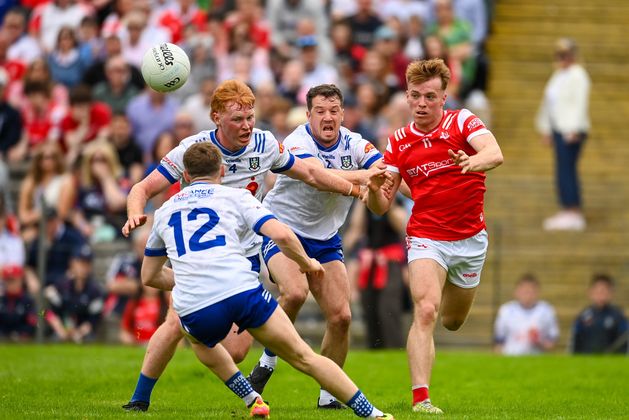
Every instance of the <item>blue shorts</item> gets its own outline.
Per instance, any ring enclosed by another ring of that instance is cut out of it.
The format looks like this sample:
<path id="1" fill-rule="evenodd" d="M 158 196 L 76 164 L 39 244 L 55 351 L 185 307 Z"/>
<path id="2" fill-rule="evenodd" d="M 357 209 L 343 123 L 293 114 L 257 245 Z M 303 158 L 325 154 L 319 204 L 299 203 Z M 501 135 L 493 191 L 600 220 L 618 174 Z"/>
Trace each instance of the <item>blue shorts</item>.
<path id="1" fill-rule="evenodd" d="M 233 323 L 239 326 L 239 333 L 249 328 L 256 328 L 262 326 L 270 317 L 278 306 L 277 302 L 270 293 L 261 286 L 235 295 L 180 318 L 181 325 L 188 335 L 209 347 L 213 347 L 227 336 Z"/>
<path id="2" fill-rule="evenodd" d="M 322 264 L 333 261 L 344 261 L 341 238 L 338 233 L 328 240 L 319 240 L 304 238 L 297 235 L 308 256 L 317 260 Z M 267 265 L 272 256 L 282 251 L 279 248 L 270 238 L 263 236 L 262 251 L 262 255 L 264 260 Z"/>
<path id="3" fill-rule="evenodd" d="M 251 270 L 257 273 L 260 274 L 261 264 L 259 254 L 252 256 L 246 258 L 251 262 Z"/>

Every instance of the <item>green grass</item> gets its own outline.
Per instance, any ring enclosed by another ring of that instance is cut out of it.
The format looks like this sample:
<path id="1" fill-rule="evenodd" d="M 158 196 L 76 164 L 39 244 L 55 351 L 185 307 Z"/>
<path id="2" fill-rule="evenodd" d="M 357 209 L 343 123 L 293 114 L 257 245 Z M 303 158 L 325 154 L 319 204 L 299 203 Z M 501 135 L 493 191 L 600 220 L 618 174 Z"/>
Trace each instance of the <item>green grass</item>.
<path id="1" fill-rule="evenodd" d="M 59 345 L 39 346 L 0 346 L 0 418 L 121 418 L 128 419 L 151 418 L 244 418 L 247 413 L 242 402 L 196 360 L 190 349 L 180 349 L 156 387 L 149 413 L 126 413 L 119 407 L 128 401 L 135 385 L 144 350 L 140 348 Z M 598 419 L 629 418 L 629 357 L 572 357 L 565 355 L 550 355 L 539 357 L 507 358 L 489 354 L 438 350 L 431 389 L 432 400 L 447 412 L 443 419 Z M 400 351 L 377 352 L 351 351 L 345 369 L 371 400 L 381 409 L 393 413 L 398 420 L 423 417 L 410 413 L 410 387 L 405 353 Z M 281 363 L 264 393 L 272 408 L 272 419 L 356 419 L 349 409 L 333 413 L 314 410 L 319 387 L 314 381 Z M 259 355 L 260 349 L 254 349 L 240 367 L 246 375 Z"/>

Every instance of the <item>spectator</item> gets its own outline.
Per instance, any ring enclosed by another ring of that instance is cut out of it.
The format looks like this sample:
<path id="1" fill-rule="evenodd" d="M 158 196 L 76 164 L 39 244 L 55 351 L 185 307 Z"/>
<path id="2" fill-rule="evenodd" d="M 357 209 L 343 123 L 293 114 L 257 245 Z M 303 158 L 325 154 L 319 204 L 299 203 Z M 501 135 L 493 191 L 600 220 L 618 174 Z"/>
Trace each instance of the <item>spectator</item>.
<path id="1" fill-rule="evenodd" d="M 17 219 L 10 211 L 7 205 L 6 197 L 0 193 L 0 269 L 6 266 L 23 267 L 25 260 L 25 249 L 24 244 L 19 235 Z"/>
<path id="2" fill-rule="evenodd" d="M 105 38 L 104 43 L 104 57 L 98 58 L 94 61 L 92 63 L 84 73 L 82 83 L 91 86 L 95 86 L 101 82 L 106 82 L 107 80 L 105 68 L 106 62 L 108 58 L 122 54 L 122 44 L 118 35 L 112 34 Z M 143 90 L 146 85 L 139 69 L 125 61 L 130 72 L 130 83 L 139 90 Z"/>
<path id="3" fill-rule="evenodd" d="M 124 344 L 139 344 L 146 345 L 155 331 L 164 320 L 166 311 L 168 307 L 165 300 L 164 293 L 158 289 L 147 286 L 141 286 L 140 292 L 127 301 L 122 318 L 120 333 L 120 341 Z"/>
<path id="4" fill-rule="evenodd" d="M 91 57 L 91 62 L 97 58 L 102 58 L 104 51 L 104 42 L 99 33 L 100 31 L 99 23 L 96 16 L 89 15 L 83 18 L 77 31 L 77 36 L 79 43 L 79 49 L 84 57 Z"/>
<path id="5" fill-rule="evenodd" d="M 401 348 L 405 346 L 402 317 L 404 292 L 403 273 L 405 268 L 406 254 L 401 238 L 404 234 L 406 221 L 408 217 L 404 208 L 396 202 L 387 214 L 380 216 L 368 211 L 363 203 L 356 203 L 352 212 L 348 229 L 345 233 L 343 246 L 348 252 L 348 256 L 352 254 L 352 249 L 357 250 L 358 254 L 359 271 L 356 281 L 358 287 L 367 337 L 367 345 L 368 349 L 389 348 Z M 365 247 L 360 247 L 359 238 L 365 238 Z"/>
<path id="6" fill-rule="evenodd" d="M 86 240 L 78 231 L 61 219 L 54 208 L 47 208 L 44 215 L 46 222 L 45 231 L 43 234 L 48 244 L 45 260 L 45 270 L 43 279 L 39 279 L 37 275 L 38 264 L 38 255 L 40 243 L 38 238 L 30 245 L 27 254 L 27 260 L 25 269 L 26 273 L 27 286 L 30 293 L 34 294 L 39 290 L 40 286 L 57 285 L 61 282 L 67 271 L 69 266 L 69 260 L 74 249 L 85 244 Z"/>
<path id="7" fill-rule="evenodd" d="M 226 53 L 217 51 L 217 47 L 213 38 L 206 34 L 196 34 L 185 41 L 181 46 L 187 52 L 191 64 L 190 73 L 185 84 L 171 94 L 182 101 L 191 96 L 196 94 L 203 89 L 202 85 L 207 78 L 216 79 L 217 75 L 217 57 L 223 57 Z"/>
<path id="8" fill-rule="evenodd" d="M 297 41 L 297 45 L 300 49 L 300 53 L 298 59 L 303 63 L 304 71 L 301 88 L 306 91 L 312 87 L 324 84 L 334 84 L 338 83 L 339 76 L 337 70 L 332 66 L 323 62 L 319 57 L 317 37 L 312 36 L 302 36 Z"/>
<path id="9" fill-rule="evenodd" d="M 407 22 L 411 16 L 418 16 L 424 21 L 428 20 L 430 12 L 430 6 L 427 0 L 388 0 L 384 6 L 378 9 L 378 13 L 383 20 L 388 21 L 392 19 L 396 19 L 401 22 Z"/>
<path id="10" fill-rule="evenodd" d="M 43 47 L 45 52 L 51 52 L 58 37 L 58 33 L 62 27 L 66 26 L 71 28 L 77 30 L 83 18 L 93 12 L 88 2 L 78 2 L 75 0 L 53 0 L 42 4 L 36 7 L 32 12 L 29 24 L 29 32 L 39 39 Z"/>
<path id="11" fill-rule="evenodd" d="M 2 280 L 4 280 L 4 284 L 0 288 L 0 341 L 8 340 L 13 341 L 27 341 L 33 338 L 37 324 L 37 313 L 34 300 L 25 288 L 24 279 L 24 272 L 21 265 L 4 265 L 1 269 Z"/>
<path id="12" fill-rule="evenodd" d="M 373 0 L 356 0 L 357 8 L 356 13 L 348 17 L 345 21 L 349 24 L 352 36 L 352 43 L 367 49 L 373 45 L 375 32 L 383 23 L 377 14 L 373 7 Z"/>
<path id="13" fill-rule="evenodd" d="M 162 158 L 169 152 L 179 144 L 180 140 L 176 138 L 173 132 L 168 130 L 159 134 L 147 163 L 144 175 L 145 177 L 158 167 Z M 168 198 L 180 191 L 180 183 L 177 181 L 164 191 L 154 196 L 149 202 L 150 206 L 154 209 L 159 208 Z"/>
<path id="14" fill-rule="evenodd" d="M 130 186 L 123 183 L 122 171 L 115 148 L 110 143 L 101 140 L 92 143 L 86 147 L 81 157 L 80 175 L 78 181 L 77 204 L 72 219 L 74 226 L 87 238 L 94 242 L 105 242 L 113 240 L 120 231 L 118 227 L 123 225 L 125 220 L 126 194 Z"/>
<path id="15" fill-rule="evenodd" d="M 0 158 L 5 159 L 11 155 L 11 151 L 18 145 L 22 132 L 22 122 L 20 114 L 15 108 L 5 101 L 4 97 L 5 89 L 8 83 L 8 75 L 4 69 L 0 68 L 0 121 L 2 122 L 0 125 Z"/>
<path id="16" fill-rule="evenodd" d="M 536 277 L 531 274 L 524 274 L 516 284 L 514 295 L 515 299 L 502 305 L 499 310 L 494 329 L 495 351 L 507 355 L 516 355 L 537 354 L 553 349 L 559 337 L 559 329 L 554 308 L 549 303 L 539 300 L 540 285 Z"/>
<path id="17" fill-rule="evenodd" d="M 123 177 L 132 185 L 141 180 L 144 174 L 143 154 L 132 135 L 130 122 L 124 113 L 120 114 L 114 114 L 110 126 L 110 134 L 108 140 L 113 145 L 117 152 L 119 161 L 124 171 Z"/>
<path id="18" fill-rule="evenodd" d="M 124 113 L 129 102 L 134 97 L 139 93 L 139 89 L 131 83 L 131 73 L 128 65 L 121 55 L 118 55 L 107 58 L 105 68 L 106 81 L 98 83 L 93 89 L 93 96 L 95 100 L 107 104 L 113 113 Z"/>
<path id="19" fill-rule="evenodd" d="M 461 108 L 460 97 L 459 95 L 461 90 L 460 84 L 462 75 L 462 67 L 460 61 L 451 59 L 448 52 L 448 48 L 443 39 L 435 35 L 426 36 L 424 43 L 426 52 L 426 59 L 442 58 L 450 70 L 451 76 L 450 82 L 448 85 L 447 91 L 448 96 L 446 100 L 446 109 L 456 109 Z"/>
<path id="20" fill-rule="evenodd" d="M 268 0 L 266 6 L 266 15 L 269 21 L 271 37 L 271 44 L 285 59 L 293 57 L 293 51 L 294 43 L 298 38 L 297 27 L 300 20 L 310 20 L 314 23 L 316 30 L 315 38 L 319 38 L 324 37 L 328 29 L 328 24 L 323 6 L 323 2 L 299 0 Z"/>
<path id="21" fill-rule="evenodd" d="M 387 25 L 383 25 L 375 32 L 373 49 L 382 55 L 387 66 L 389 74 L 397 78 L 394 88 L 398 91 L 402 90 L 406 87 L 405 76 L 405 72 L 406 68 L 410 62 L 401 50 L 400 39 L 400 35 L 393 29 Z"/>
<path id="22" fill-rule="evenodd" d="M 43 207 L 54 209 L 62 219 L 66 219 L 73 205 L 73 199 L 69 194 L 74 188 L 71 177 L 66 172 L 66 168 L 61 150 L 55 143 L 44 143 L 35 153 L 26 176 L 20 185 L 17 215 L 19 219 L 23 238 L 27 243 L 31 243 L 37 236 L 40 222 L 43 212 Z"/>
<path id="23" fill-rule="evenodd" d="M 7 51 L 7 59 L 12 60 L 18 60 L 28 65 L 38 58 L 42 57 L 42 52 L 38 42 L 35 38 L 29 35 L 25 32 L 26 22 L 25 12 L 20 8 L 16 7 L 8 11 L 5 15 L 2 24 L 2 30 L 6 33 L 8 41 L 10 45 Z"/>
<path id="24" fill-rule="evenodd" d="M 142 59 L 146 51 L 154 45 L 171 41 L 168 31 L 153 24 L 149 23 L 147 15 L 145 11 L 138 9 L 134 9 L 125 15 L 123 21 L 124 25 L 120 30 L 118 34 L 122 42 L 122 54 L 128 63 L 139 68 L 141 67 Z"/>
<path id="25" fill-rule="evenodd" d="M 51 308 L 46 312 L 45 319 L 52 330 L 54 339 L 60 341 L 72 341 L 76 343 L 80 343 L 93 340 L 100 321 L 103 307 L 103 291 L 92 275 L 92 265 L 93 253 L 87 244 L 75 248 L 71 255 L 68 272 L 57 285 L 50 285 L 45 288 L 44 294 Z"/>
<path id="26" fill-rule="evenodd" d="M 411 15 L 405 29 L 404 37 L 405 41 L 403 47 L 403 53 L 408 59 L 412 61 L 426 58 L 424 46 L 424 21 L 418 15 Z"/>
<path id="27" fill-rule="evenodd" d="M 28 106 L 25 102 L 27 100 L 25 90 L 26 85 L 32 82 L 39 82 L 45 85 L 53 103 L 57 107 L 65 114 L 65 109 L 68 104 L 68 89 L 63 85 L 53 81 L 47 61 L 43 58 L 37 58 L 28 66 L 22 79 L 14 81 L 7 90 L 7 98 L 9 102 L 23 113 Z"/>
<path id="28" fill-rule="evenodd" d="M 191 115 L 181 110 L 176 113 L 173 126 L 173 133 L 178 142 L 198 132 L 195 129 L 194 121 Z"/>
<path id="29" fill-rule="evenodd" d="M 147 87 L 144 92 L 130 101 L 126 111 L 126 115 L 131 123 L 133 134 L 142 150 L 145 156 L 149 155 L 159 134 L 164 131 L 171 130 L 174 125 L 174 117 L 179 107 L 179 101 L 174 98 L 163 93 L 157 92 Z"/>
<path id="30" fill-rule="evenodd" d="M 90 50 L 80 50 L 77 35 L 72 27 L 63 27 L 59 30 L 57 41 L 54 50 L 49 53 L 47 58 L 52 78 L 55 82 L 60 83 L 69 88 L 76 86 L 81 82 L 83 75 L 91 63 L 92 58 Z"/>
<path id="31" fill-rule="evenodd" d="M 579 314 L 574 322 L 572 333 L 571 350 L 575 353 L 626 353 L 628 348 L 629 332 L 628 322 L 621 308 L 612 305 L 614 286 L 614 281 L 608 274 L 597 274 L 593 276 L 589 291 L 590 306 L 586 308 Z"/>
<path id="32" fill-rule="evenodd" d="M 173 43 L 180 43 L 184 36 L 184 30 L 189 27 L 193 28 L 195 32 L 202 32 L 207 30 L 207 17 L 205 12 L 199 8 L 195 0 L 180 0 L 169 3 L 158 15 L 156 20 L 159 26 L 166 28 L 170 33 L 171 39 Z"/>
<path id="33" fill-rule="evenodd" d="M 555 158 L 555 171 L 556 183 L 561 209 L 557 214 L 545 220 L 543 225 L 545 230 L 584 230 L 587 223 L 583 214 L 579 179 L 577 171 L 578 160 L 590 128 L 590 122 L 588 112 L 591 79 L 583 66 L 577 62 L 577 45 L 572 39 L 562 38 L 557 41 L 555 48 L 556 69 L 546 85 L 543 99 L 538 114 L 536 123 L 538 131 L 542 134 L 543 143 L 553 145 Z"/>
<path id="34" fill-rule="evenodd" d="M 352 86 L 355 73 L 359 71 L 360 67 L 360 63 L 366 51 L 365 47 L 353 43 L 351 28 L 347 22 L 341 21 L 333 24 L 331 31 L 331 36 L 332 46 L 334 50 L 335 60 L 334 65 L 338 70 L 340 78 L 339 82 L 344 87 Z"/>
<path id="35" fill-rule="evenodd" d="M 211 130 L 217 127 L 209 117 L 211 109 L 210 105 L 212 95 L 217 84 L 214 77 L 207 77 L 202 80 L 199 91 L 189 96 L 183 103 L 180 109 L 192 116 L 196 132 L 204 130 Z"/>

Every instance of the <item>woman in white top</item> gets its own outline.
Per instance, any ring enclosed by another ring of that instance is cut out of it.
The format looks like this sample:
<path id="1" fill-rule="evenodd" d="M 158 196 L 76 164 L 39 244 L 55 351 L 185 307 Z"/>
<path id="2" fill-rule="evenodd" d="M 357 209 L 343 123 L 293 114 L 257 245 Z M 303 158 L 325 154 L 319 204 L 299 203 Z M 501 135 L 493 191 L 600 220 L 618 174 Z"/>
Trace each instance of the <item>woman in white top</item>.
<path id="1" fill-rule="evenodd" d="M 586 225 L 582 210 L 579 179 L 577 171 L 577 161 L 590 128 L 588 111 L 591 80 L 584 67 L 577 62 L 577 45 L 573 40 L 566 38 L 557 40 L 555 52 L 556 69 L 546 85 L 544 95 L 537 118 L 537 127 L 543 138 L 543 142 L 554 146 L 556 165 L 556 178 L 560 204 L 562 208 L 560 212 L 544 221 L 544 229 L 549 230 L 584 230 Z"/>

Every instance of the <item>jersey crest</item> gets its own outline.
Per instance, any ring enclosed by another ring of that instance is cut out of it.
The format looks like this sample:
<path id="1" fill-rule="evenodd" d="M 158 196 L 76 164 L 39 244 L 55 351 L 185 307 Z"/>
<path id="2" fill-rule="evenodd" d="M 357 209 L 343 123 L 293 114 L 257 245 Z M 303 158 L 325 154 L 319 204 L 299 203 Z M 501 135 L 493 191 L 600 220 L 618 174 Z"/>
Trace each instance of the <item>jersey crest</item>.
<path id="1" fill-rule="evenodd" d="M 259 169 L 260 167 L 260 158 L 258 157 L 252 157 L 250 158 L 249 159 L 249 169 L 253 171 L 255 171 Z"/>
<path id="2" fill-rule="evenodd" d="M 351 155 L 344 155 L 346 156 L 341 156 L 341 168 L 344 169 L 350 169 L 353 167 Z"/>

